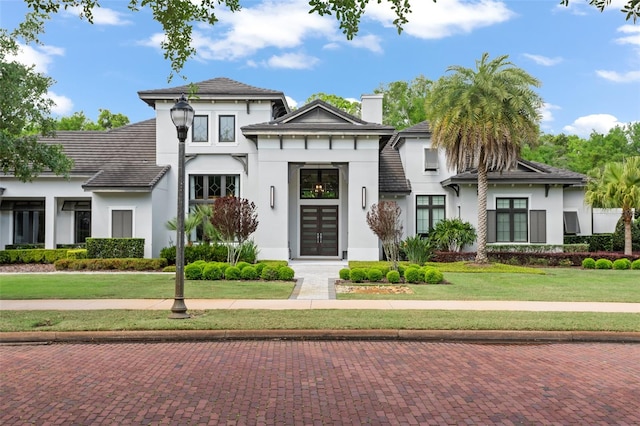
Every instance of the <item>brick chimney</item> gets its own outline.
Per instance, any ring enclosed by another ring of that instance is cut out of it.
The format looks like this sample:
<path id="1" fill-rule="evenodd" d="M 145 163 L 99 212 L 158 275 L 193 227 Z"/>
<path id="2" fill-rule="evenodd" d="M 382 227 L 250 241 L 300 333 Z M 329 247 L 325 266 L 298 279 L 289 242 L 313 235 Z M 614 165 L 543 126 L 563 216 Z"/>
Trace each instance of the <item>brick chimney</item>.
<path id="1" fill-rule="evenodd" d="M 383 94 L 370 94 L 366 95 L 361 95 L 361 116 L 362 120 L 366 121 L 371 123 L 382 124 L 383 112 Z"/>

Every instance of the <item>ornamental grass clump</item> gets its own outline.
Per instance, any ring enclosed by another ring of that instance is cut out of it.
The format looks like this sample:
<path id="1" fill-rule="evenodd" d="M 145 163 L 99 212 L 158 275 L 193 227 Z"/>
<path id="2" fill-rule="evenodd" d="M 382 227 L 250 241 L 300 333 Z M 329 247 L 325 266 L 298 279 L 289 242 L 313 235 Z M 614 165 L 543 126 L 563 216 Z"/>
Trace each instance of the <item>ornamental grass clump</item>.
<path id="1" fill-rule="evenodd" d="M 585 269 L 595 269 L 596 265 L 596 261 L 592 258 L 588 257 L 590 258 L 585 258 L 582 262 L 582 267 Z"/>
<path id="2" fill-rule="evenodd" d="M 609 259 L 599 259 L 596 261 L 595 268 L 598 269 L 612 269 L 613 265 L 613 261 L 612 263 Z"/>

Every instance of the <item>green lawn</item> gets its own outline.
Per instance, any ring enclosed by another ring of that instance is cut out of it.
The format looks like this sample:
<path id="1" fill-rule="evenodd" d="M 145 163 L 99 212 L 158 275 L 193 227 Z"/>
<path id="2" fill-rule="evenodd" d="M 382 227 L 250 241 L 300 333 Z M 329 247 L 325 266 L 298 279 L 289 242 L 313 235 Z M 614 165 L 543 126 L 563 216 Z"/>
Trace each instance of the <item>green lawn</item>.
<path id="1" fill-rule="evenodd" d="M 523 312 L 467 311 L 366 310 L 223 310 L 188 311 L 193 317 L 186 320 L 170 320 L 166 311 L 99 310 L 95 311 L 0 311 L 0 332 L 33 331 L 96 331 L 145 330 L 269 330 L 300 329 L 337 329 L 341 330 L 370 329 L 458 330 L 534 330 L 567 331 L 640 331 L 640 314 L 610 313 Z"/>
<path id="2" fill-rule="evenodd" d="M 98 274 L 76 273 L 65 273 L 61 274 L 16 274 L 0 276 L 0 299 L 123 299 L 174 298 L 175 279 L 172 274 L 151 273 L 147 274 L 126 274 L 114 273 Z M 185 298 L 236 299 L 288 299 L 295 285 L 294 282 L 205 281 L 187 281 L 185 283 Z"/>
<path id="3" fill-rule="evenodd" d="M 605 302 L 623 302 L 640 303 L 640 271 L 632 270 L 621 271 L 611 270 L 585 270 L 574 268 L 546 268 L 543 275 L 537 274 L 507 273 L 475 273 L 445 272 L 444 276 L 448 284 L 440 285 L 409 285 L 415 294 L 378 295 L 350 293 L 337 295 L 339 299 L 382 299 L 433 300 L 510 300 L 533 301 L 582 301 Z"/>

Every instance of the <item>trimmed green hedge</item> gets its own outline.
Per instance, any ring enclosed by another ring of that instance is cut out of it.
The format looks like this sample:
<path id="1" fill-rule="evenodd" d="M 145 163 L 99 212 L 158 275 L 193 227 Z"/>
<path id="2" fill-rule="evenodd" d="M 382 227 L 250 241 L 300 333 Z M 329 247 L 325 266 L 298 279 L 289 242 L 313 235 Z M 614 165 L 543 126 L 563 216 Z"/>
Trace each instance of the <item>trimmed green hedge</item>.
<path id="1" fill-rule="evenodd" d="M 68 249 L 22 249 L 20 250 L 8 250 L 0 251 L 0 264 L 27 263 L 41 263 L 50 264 L 60 259 L 63 259 L 67 257 Z"/>
<path id="2" fill-rule="evenodd" d="M 129 258 L 122 258 L 118 259 L 60 259 L 54 263 L 56 270 L 70 270 L 74 271 L 81 270 L 106 270 L 129 271 L 150 271 L 161 270 L 167 266 L 166 259 L 159 258 L 151 259 Z"/>
<path id="3" fill-rule="evenodd" d="M 87 238 L 86 243 L 87 253 L 87 257 L 91 259 L 134 258 L 144 258 L 144 246 L 145 240 L 142 238 Z"/>

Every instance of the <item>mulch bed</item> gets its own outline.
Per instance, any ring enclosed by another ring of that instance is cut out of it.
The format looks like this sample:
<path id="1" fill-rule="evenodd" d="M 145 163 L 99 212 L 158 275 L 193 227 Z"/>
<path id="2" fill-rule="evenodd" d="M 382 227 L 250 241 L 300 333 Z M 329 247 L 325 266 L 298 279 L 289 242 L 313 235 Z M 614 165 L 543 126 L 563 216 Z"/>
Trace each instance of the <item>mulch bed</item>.
<path id="1" fill-rule="evenodd" d="M 335 284 L 336 293 L 340 293 L 375 294 L 413 294 L 414 292 L 410 288 L 403 285 L 349 285 Z"/>
<path id="2" fill-rule="evenodd" d="M 22 272 L 26 273 L 43 272 L 55 272 L 55 268 L 53 264 L 0 264 L 0 273 L 17 273 Z"/>

